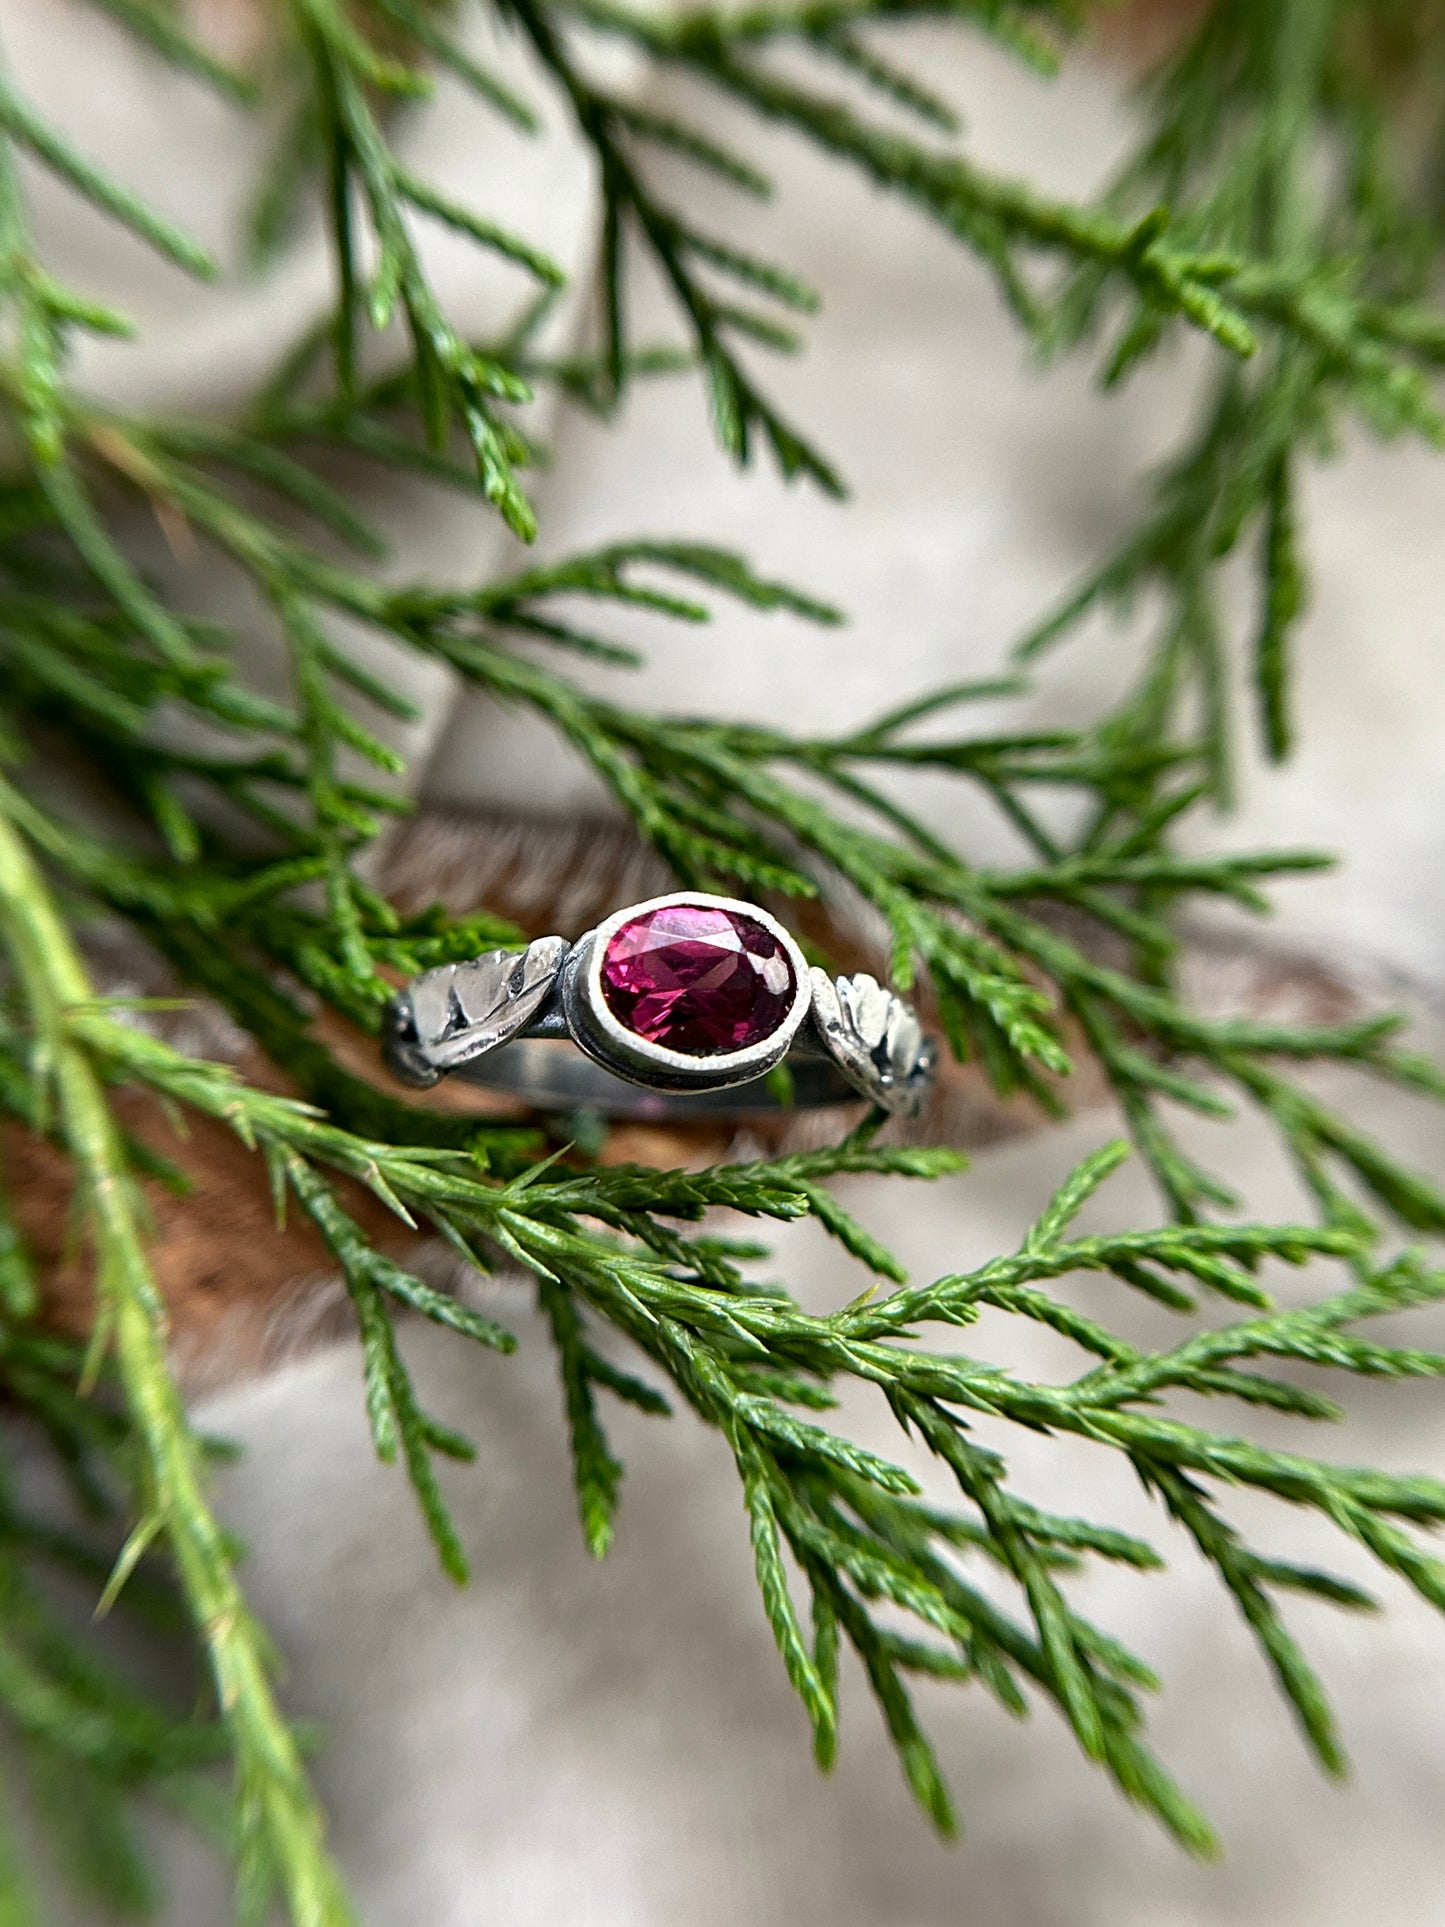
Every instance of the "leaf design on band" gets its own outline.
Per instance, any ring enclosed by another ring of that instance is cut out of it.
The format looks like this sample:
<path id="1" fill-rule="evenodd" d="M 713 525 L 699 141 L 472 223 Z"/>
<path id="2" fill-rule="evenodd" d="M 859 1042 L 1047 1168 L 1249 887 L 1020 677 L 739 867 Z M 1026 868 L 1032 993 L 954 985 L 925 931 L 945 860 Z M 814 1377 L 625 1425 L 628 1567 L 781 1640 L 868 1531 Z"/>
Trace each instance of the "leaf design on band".
<path id="1" fill-rule="evenodd" d="M 842 1073 L 865 1097 L 893 1112 L 914 1117 L 922 1109 L 931 1087 L 936 1052 L 912 1008 L 867 973 L 835 978 L 816 966 L 811 972 L 814 1019 L 824 1042 Z"/>
<path id="2" fill-rule="evenodd" d="M 421 974 L 392 1006 L 388 1054 L 393 1068 L 410 1082 L 431 1084 L 441 1075 L 495 1048 L 520 1032 L 537 1016 L 548 999 L 570 944 L 560 936 L 535 939 L 524 952 L 493 951 L 470 961 L 440 966 Z"/>

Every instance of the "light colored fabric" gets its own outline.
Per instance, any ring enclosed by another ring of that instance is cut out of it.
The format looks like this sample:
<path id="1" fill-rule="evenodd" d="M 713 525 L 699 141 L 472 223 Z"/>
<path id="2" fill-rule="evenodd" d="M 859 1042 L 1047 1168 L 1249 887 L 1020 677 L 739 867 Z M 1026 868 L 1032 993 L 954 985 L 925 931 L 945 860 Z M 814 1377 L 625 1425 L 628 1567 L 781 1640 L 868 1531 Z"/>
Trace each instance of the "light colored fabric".
<path id="1" fill-rule="evenodd" d="M 820 1782 L 757 1604 L 733 1471 L 697 1427 L 618 1417 L 613 1431 L 630 1468 L 619 1547 L 600 1569 L 580 1549 L 547 1350 L 515 1283 L 493 1293 L 525 1346 L 506 1362 L 427 1330 L 407 1340 L 426 1401 L 482 1443 L 480 1466 L 447 1479 L 478 1579 L 460 1595 L 434 1573 L 404 1482 L 369 1459 L 354 1351 L 343 1345 L 204 1414 L 248 1449 L 221 1483 L 225 1512 L 253 1546 L 248 1583 L 290 1662 L 289 1701 L 330 1733 L 318 1772 L 369 1927 L 723 1927 L 1347 1927 L 1434 1927 L 1445 1887 L 1442 1626 L 1394 1592 L 1385 1623 L 1367 1627 L 1303 1607 L 1295 1615 L 1338 1693 L 1361 1775 L 1344 1796 L 1316 1780 L 1224 1599 L 1183 1549 L 1169 1581 L 1101 1575 L 1089 1598 L 1167 1677 L 1158 1741 L 1221 1822 L 1235 1855 L 1224 1869 L 1191 1868 L 1109 1793 L 1050 1719 L 1016 1730 L 977 1694 L 923 1694 L 971 1835 L 960 1851 L 938 1848 L 910 1810 L 860 1681 L 851 1675 L 842 1767 Z M 923 225 L 786 141 L 747 139 L 785 183 L 759 243 L 816 278 L 828 296 L 808 357 L 772 375 L 796 418 L 840 459 L 856 493 L 847 511 L 761 472 L 737 478 L 710 447 L 695 387 L 673 381 L 639 389 L 615 431 L 564 417 L 541 493 L 546 554 L 633 532 L 707 535 L 848 606 L 849 629 L 820 632 L 729 612 L 708 632 L 627 622 L 653 654 L 626 690 L 640 703 L 836 728 L 928 684 L 995 669 L 1009 643 L 1125 523 L 1140 470 L 1159 458 L 1202 359 L 1190 349 L 1147 371 L 1122 399 L 1100 400 L 1079 365 L 1034 377 L 983 273 Z M 1302 651 L 1301 757 L 1287 773 L 1251 778 L 1240 818 L 1199 832 L 1247 844 L 1303 838 L 1346 851 L 1344 875 L 1290 885 L 1277 922 L 1287 935 L 1440 983 L 1444 659 L 1436 647 L 1445 466 L 1405 449 L 1356 453 L 1311 491 L 1318 602 Z M 109 29 L 63 0 L 8 0 L 4 39 L 21 79 L 129 178 L 219 242 L 236 212 L 229 188 L 250 138 L 183 84 L 141 68 Z M 147 344 L 88 356 L 86 374 L 127 403 L 225 406 L 311 311 L 325 274 L 314 232 L 255 294 L 194 294 L 46 190 L 36 196 L 61 269 L 141 312 Z M 1115 1128 L 1097 1115 L 979 1160 L 973 1174 L 929 1191 L 859 1182 L 849 1202 L 926 1274 L 1006 1247 L 1072 1159 Z M 1103 172 L 1126 127 L 1114 78 L 1087 67 L 1050 89 L 983 51 L 960 60 L 923 41 L 924 61 L 967 105 L 977 149 L 1068 191 Z M 413 126 L 418 164 L 585 268 L 593 212 L 586 170 L 567 141 L 527 149 L 448 96 Z M 542 731 L 420 671 L 426 721 L 410 739 L 428 799 L 580 809 L 598 801 L 592 783 Z M 495 571 L 509 545 L 484 516 L 405 495 L 372 505 L 393 524 L 397 574 Z M 1445 1424 L 1434 1387 L 1362 1385 L 1344 1453 L 1397 1466 L 1445 1464 Z M 1102 627 L 1058 657 L 1007 724 L 1093 714 L 1126 674 L 1130 649 Z M 1161 1528 L 1113 1466 L 1080 1446 L 1013 1441 L 1013 1455 L 1054 1501 Z M 854 1294 L 857 1275 L 810 1231 L 779 1236 L 779 1269 L 817 1309 Z M 1197 1133 L 1266 1214 L 1293 1208 L 1257 1127 Z M 172 1927 L 220 1927 L 227 1903 L 195 1849 L 167 1834 Z M 1340 1096 L 1439 1168 L 1442 1125 L 1420 1107 L 1354 1085 Z M 1005 834 L 971 798 L 924 784 L 922 809 L 986 856 L 1006 851 Z M 468 322 L 494 319 L 492 269 L 445 250 L 442 286 Z M 991 1323 L 978 1342 L 1034 1371 L 1053 1365 L 1051 1349 Z M 1097 1207 L 1100 1224 L 1149 1210 L 1141 1178 L 1128 1176 Z M 732 216 L 703 184 L 675 177 L 721 227 Z M 1266 1529 L 1317 1542 L 1287 1515 Z"/>

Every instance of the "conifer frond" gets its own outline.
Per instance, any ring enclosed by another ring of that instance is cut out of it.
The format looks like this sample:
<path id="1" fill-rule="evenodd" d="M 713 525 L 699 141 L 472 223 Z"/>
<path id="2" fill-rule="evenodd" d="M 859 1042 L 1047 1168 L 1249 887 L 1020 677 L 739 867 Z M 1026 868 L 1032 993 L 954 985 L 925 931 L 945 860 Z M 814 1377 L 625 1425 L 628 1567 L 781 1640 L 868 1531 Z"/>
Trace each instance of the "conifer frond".
<path id="1" fill-rule="evenodd" d="M 691 1410 L 722 1435 L 735 1461 L 763 1608 L 825 1767 L 837 1754 L 840 1645 L 853 1647 L 920 1805 L 945 1832 L 956 1823 L 945 1775 L 909 1699 L 912 1676 L 979 1686 L 1014 1713 L 1048 1703 L 1119 1787 L 1197 1852 L 1213 1837 L 1141 1737 L 1150 1669 L 1077 1608 L 1075 1573 L 1100 1558 L 1152 1575 L 1162 1553 L 1135 1535 L 1024 1500 L 978 1422 L 1116 1451 L 1220 1578 L 1324 1768 L 1344 1759 L 1325 1693 L 1282 1615 L 1291 1594 L 1367 1607 L 1355 1584 L 1246 1544 L 1230 1514 L 1237 1488 L 1307 1508 L 1442 1610 L 1445 1575 L 1421 1537 L 1445 1518 L 1445 1486 L 1254 1443 L 1251 1411 L 1321 1422 L 1340 1407 L 1294 1368 L 1387 1379 L 1441 1374 L 1439 1354 L 1370 1336 L 1370 1320 L 1445 1298 L 1445 1278 L 1399 1234 L 1445 1232 L 1445 1193 L 1316 1096 L 1300 1069 L 1323 1059 L 1442 1097 L 1445 1075 L 1399 1046 L 1391 1019 L 1319 1027 L 1199 1014 L 1171 981 L 1180 911 L 1204 895 L 1262 911 L 1272 880 L 1319 863 L 1311 852 L 1183 856 L 1173 832 L 1189 811 L 1227 798 L 1237 745 L 1220 570 L 1244 550 L 1257 557 L 1253 678 L 1267 753 L 1289 749 L 1291 659 L 1308 585 L 1304 471 L 1343 419 L 1438 441 L 1445 325 L 1431 296 L 1442 236 L 1433 184 L 1389 138 L 1392 102 L 1427 83 L 1428 9 L 1219 0 L 1142 97 L 1139 148 L 1101 197 L 1073 203 L 988 171 L 908 59 L 914 22 L 989 34 L 1047 71 L 1081 21 L 1071 0 L 824 0 L 644 13 L 606 0 L 506 0 L 496 11 L 531 55 L 521 94 L 478 59 L 448 12 L 408 0 L 285 0 L 273 83 L 285 126 L 252 237 L 264 255 L 310 179 L 326 197 L 335 303 L 235 423 L 132 419 L 71 384 L 71 337 L 129 324 L 48 274 L 19 189 L 22 151 L 181 268 L 209 273 L 209 258 L 0 80 L 0 399 L 16 464 L 0 489 L 0 938 L 10 993 L 0 1026 L 0 1110 L 69 1157 L 100 1284 L 96 1344 L 84 1359 L 42 1333 L 43 1289 L 0 1180 L 0 1382 L 47 1441 L 84 1511 L 125 1499 L 131 1528 L 108 1580 L 90 1538 L 21 1517 L 0 1488 L 0 1702 L 41 1800 L 63 1770 L 75 1869 L 109 1900 L 139 1907 L 149 1895 L 123 1816 L 137 1790 L 206 1816 L 197 1769 L 219 1754 L 236 1769 L 229 1833 L 252 1918 L 278 1889 L 297 1923 L 349 1920 L 295 1740 L 281 1715 L 168 1364 L 136 1185 L 178 1180 L 163 1139 L 120 1128 L 110 1087 L 151 1092 L 160 1117 L 194 1111 L 233 1130 L 322 1236 L 351 1296 L 375 1449 L 404 1465 L 445 1569 L 467 1570 L 434 1466 L 471 1448 L 420 1407 L 395 1336 L 401 1310 L 502 1355 L 511 1335 L 377 1246 L 355 1207 L 358 1188 L 474 1266 L 529 1275 L 555 1346 L 583 1532 L 599 1556 L 626 1522 L 608 1406 Z M 987 704 L 1022 693 L 1022 678 L 952 684 L 833 737 L 649 712 L 568 673 L 569 652 L 627 667 L 634 611 L 700 624 L 721 596 L 781 618 L 836 625 L 839 611 L 709 542 L 647 536 L 462 582 L 382 580 L 383 539 L 317 454 L 333 446 L 479 499 L 529 537 L 527 402 L 543 381 L 605 416 L 641 374 L 700 372 L 723 447 L 839 489 L 829 458 L 778 412 L 751 366 L 757 346 L 790 347 L 816 292 L 769 248 L 751 125 L 785 128 L 915 208 L 982 261 L 1037 352 L 1096 345 L 1111 385 L 1182 329 L 1212 343 L 1213 399 L 1111 556 L 1019 649 L 1031 663 L 1090 614 L 1162 589 L 1158 643 L 1124 704 L 1065 731 L 989 727 Z M 369 885 L 361 857 L 402 803 L 382 723 L 411 709 L 344 641 L 352 624 L 551 724 L 683 880 L 758 893 L 861 897 L 888 935 L 892 978 L 930 998 L 953 1051 L 1053 1113 L 1082 1058 L 1101 1069 L 1160 1192 L 1166 1221 L 1110 1235 L 1075 1235 L 1076 1215 L 1125 1152 L 1108 1145 L 1070 1177 L 1014 1253 L 917 1283 L 829 1186 L 852 1173 L 947 1179 L 951 1153 L 878 1144 L 875 1118 L 827 1150 L 683 1173 L 561 1159 L 537 1128 L 425 1112 L 339 1059 L 312 1020 L 315 1007 L 373 1036 L 395 977 L 521 939 L 496 917 L 402 916 Z M 535 244 L 421 179 L 400 159 L 394 116 L 436 69 L 525 132 L 559 107 L 591 149 L 600 180 L 601 344 L 558 362 L 537 349 L 562 272 Z M 34 1571 L 56 1562 L 123 1604 L 151 1602 L 158 1554 L 214 1677 L 216 1717 L 184 1722 L 142 1700 L 46 1623 Z M 96 909 L 123 919 L 240 1024 L 292 1082 L 287 1098 L 168 1047 L 91 992 L 69 924 Z M 127 553 L 117 502 L 141 502 L 245 577 L 290 650 L 290 691 L 263 698 L 238 674 L 227 634 L 179 614 Z M 1256 1225 L 1181 1142 L 1177 1106 L 1226 1120 L 1240 1101 L 1261 1110 L 1307 1186 L 1317 1223 Z M 465 340 L 430 280 L 424 229 L 440 221 L 536 296 L 498 341 Z M 779 1223 L 814 1216 L 840 1247 L 839 1310 L 815 1317 L 756 1271 L 766 1251 L 706 1221 L 719 1210 Z M 892 777 L 919 768 L 975 789 L 1016 832 L 1021 860 L 988 869 L 907 811 Z M 588 48 L 616 37 L 742 117 L 662 115 L 600 83 Z M 1079 1354 L 1075 1371 L 1042 1383 L 975 1353 L 972 1329 L 983 1307 L 1048 1327 Z M 96 0 L 153 51 L 244 106 L 253 89 L 141 0 Z M 27 746 L 43 738 L 83 765 L 112 808 L 105 837 L 26 777 Z M 746 240 L 657 190 L 660 153 L 748 196 Z M 629 259 L 640 251 L 662 272 L 685 345 L 637 341 L 628 312 Z M 901 1431 L 897 1459 L 862 1446 L 829 1418 L 848 1380 L 877 1389 Z M 1343 1266 L 1344 1288 L 1280 1310 L 1268 1296 L 1272 1266 Z M 1126 1331 L 1131 1292 L 1188 1318 L 1176 1345 L 1143 1350 Z M 1121 1286 L 1118 1318 L 1082 1310 L 1069 1279 L 1089 1271 Z M 24 1908 L 26 1878 L 0 1829 L 0 1907 Z M 1241 1430 L 1202 1425 L 1182 1397 L 1229 1401 Z M 850 1300 L 844 1261 L 876 1280 Z"/>

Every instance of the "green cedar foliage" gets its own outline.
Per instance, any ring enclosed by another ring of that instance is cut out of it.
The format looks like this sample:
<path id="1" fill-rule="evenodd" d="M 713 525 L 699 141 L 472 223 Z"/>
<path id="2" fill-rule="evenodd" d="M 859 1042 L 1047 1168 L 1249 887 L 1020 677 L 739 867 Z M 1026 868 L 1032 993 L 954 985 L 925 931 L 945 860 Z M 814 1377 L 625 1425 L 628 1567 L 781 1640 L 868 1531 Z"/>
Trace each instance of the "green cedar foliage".
<path id="1" fill-rule="evenodd" d="M 159 57 L 282 129 L 252 214 L 252 253 L 264 264 L 308 191 L 330 215 L 335 306 L 231 424 L 126 417 L 71 385 L 67 353 L 77 333 L 128 333 L 128 320 L 49 274 L 29 223 L 19 160 L 47 169 L 187 275 L 217 272 L 205 251 L 92 162 L 0 73 L 0 390 L 10 458 L 0 489 L 0 938 L 6 957 L 0 1104 L 65 1154 L 98 1281 L 99 1325 L 87 1358 L 44 1336 L 32 1264 L 0 1192 L 0 1369 L 6 1397 L 75 1486 L 76 1536 L 32 1519 L 0 1480 L 0 1704 L 70 1872 L 133 1913 L 153 1899 L 126 1820 L 131 1795 L 162 1797 L 220 1828 L 235 1856 L 243 1919 L 279 1900 L 306 1927 L 351 1920 L 303 1762 L 208 1494 L 207 1456 L 173 1387 L 137 1180 L 167 1171 L 115 1118 L 114 1087 L 220 1121 L 268 1164 L 279 1209 L 304 1212 L 332 1252 L 354 1306 L 375 1448 L 406 1469 L 446 1570 L 467 1571 L 433 1468 L 471 1448 L 421 1408 L 395 1334 L 404 1309 L 501 1353 L 514 1338 L 378 1249 L 345 1202 L 355 1184 L 480 1267 L 530 1276 L 555 1345 L 584 1536 L 599 1556 L 613 1539 L 622 1475 L 605 1430 L 612 1403 L 697 1412 L 734 1456 L 764 1610 L 826 1767 L 837 1749 L 840 1646 L 854 1649 L 919 1803 L 944 1832 L 956 1825 L 946 1781 L 909 1698 L 911 1675 L 975 1685 L 1015 1713 L 1048 1702 L 1122 1791 L 1200 1853 L 1213 1836 L 1143 1738 L 1147 1667 L 1077 1608 L 1072 1578 L 1096 1559 L 1154 1571 L 1159 1552 L 1109 1525 L 1040 1509 L 975 1435 L 978 1417 L 1117 1451 L 1220 1576 L 1325 1769 L 1344 1763 L 1326 1697 L 1282 1613 L 1293 1593 L 1363 1608 L 1356 1586 L 1246 1545 L 1228 1516 L 1237 1487 L 1307 1508 L 1441 1608 L 1445 1574 L 1420 1537 L 1445 1516 L 1445 1483 L 1336 1465 L 1170 1413 L 1177 1391 L 1308 1419 L 1336 1411 L 1293 1367 L 1388 1377 L 1440 1373 L 1445 1359 L 1368 1336 L 1369 1320 L 1445 1296 L 1445 1276 L 1400 1235 L 1445 1230 L 1445 1195 L 1312 1094 L 1308 1064 L 1339 1061 L 1440 1096 L 1440 1074 L 1398 1048 L 1390 1019 L 1324 1027 L 1200 1015 L 1173 985 L 1178 911 L 1206 895 L 1263 910 L 1267 884 L 1312 855 L 1181 856 L 1179 819 L 1228 795 L 1237 732 L 1222 570 L 1243 552 L 1259 584 L 1247 621 L 1263 750 L 1290 746 L 1290 656 L 1308 574 L 1298 479 L 1345 422 L 1440 440 L 1439 182 L 1428 164 L 1445 46 L 1430 7 L 1351 0 L 1221 0 L 1143 93 L 1136 153 L 1094 202 L 1061 201 L 970 161 L 951 107 L 908 69 L 910 26 L 988 35 L 1047 70 L 1080 23 L 1066 0 L 828 0 L 660 13 L 598 0 L 496 0 L 499 19 L 530 51 L 532 99 L 477 61 L 451 15 L 420 0 L 280 0 L 264 77 L 224 69 L 153 0 L 96 0 Z M 1211 400 L 1116 552 L 1019 646 L 1028 664 L 1092 612 L 1144 598 L 1157 623 L 1142 675 L 1117 710 L 1071 732 L 1003 734 L 968 720 L 1019 682 L 948 687 L 837 738 L 654 715 L 578 685 L 567 655 L 633 660 L 578 613 L 592 600 L 703 623 L 718 596 L 822 624 L 838 613 L 715 547 L 649 537 L 477 583 L 386 584 L 381 535 L 326 476 L 333 448 L 462 492 L 530 539 L 528 402 L 546 386 L 607 417 L 633 381 L 669 369 L 702 379 L 722 449 L 840 494 L 844 479 L 756 373 L 818 299 L 788 268 L 696 223 L 655 181 L 658 149 L 728 182 L 747 220 L 771 187 L 706 106 L 723 97 L 743 116 L 792 131 L 917 210 L 984 265 L 1037 353 L 1094 352 L 1110 386 L 1181 332 L 1205 339 Z M 403 917 L 366 882 L 359 859 L 395 812 L 399 760 L 362 719 L 408 705 L 347 652 L 337 619 L 360 625 L 554 727 L 685 881 L 797 897 L 848 889 L 887 927 L 896 984 L 927 978 L 953 1052 L 1052 1112 L 1073 1052 L 1096 1058 L 1163 1199 L 1162 1222 L 1112 1237 L 1076 1235 L 1073 1219 L 1128 1147 L 1101 1149 L 1050 1199 L 1017 1252 L 917 1285 L 827 1188 L 847 1172 L 923 1180 L 958 1167 L 951 1153 L 883 1146 L 873 1118 L 828 1151 L 683 1174 L 543 1159 L 537 1133 L 426 1114 L 340 1064 L 310 1025 L 316 1002 L 374 1035 L 392 976 L 511 940 L 494 918 Z M 441 71 L 524 131 L 560 109 L 592 152 L 602 196 L 597 349 L 560 363 L 537 346 L 562 270 L 528 240 L 416 178 L 391 143 L 397 112 Z M 298 1095 L 281 1098 L 159 1042 L 93 993 L 74 928 L 97 910 L 125 920 L 288 1071 Z M 123 543 L 127 497 L 146 500 L 246 575 L 289 647 L 290 696 L 263 698 L 235 674 L 227 635 L 171 606 Z M 48 1611 L 51 1567 L 128 1607 L 170 1611 L 209 1667 L 214 1715 L 182 1721 L 137 1696 Z M 1176 1138 L 1178 1106 L 1225 1118 L 1240 1101 L 1268 1116 L 1318 1207 L 1314 1224 L 1254 1225 Z M 877 1284 L 823 1317 L 755 1278 L 759 1248 L 695 1226 L 715 1208 L 780 1222 L 813 1215 Z M 437 221 L 536 280 L 537 304 L 505 339 L 464 340 L 432 287 L 418 234 Z M 991 799 L 1030 853 L 1015 869 L 986 869 L 909 817 L 888 786 L 907 768 L 935 769 Z M 827 1423 L 837 1386 L 866 1383 L 957 1489 L 951 1508 Z M 1039 1384 L 972 1354 L 966 1332 L 985 1307 L 1049 1327 L 1080 1354 L 1075 1371 Z M 1077 1308 L 1069 1278 L 1098 1271 L 1187 1318 L 1176 1345 L 1145 1351 Z M 692 82 L 698 111 L 679 122 L 610 92 L 593 50 L 610 39 Z M 111 796 L 108 840 L 25 781 L 36 734 L 80 761 Z M 650 260 L 676 310 L 675 340 L 639 341 L 627 300 L 632 261 Z M 1344 1273 L 1330 1294 L 1276 1309 L 1260 1269 L 1324 1263 Z M 9 1920 L 38 1918 L 13 1827 L 0 1830 L 0 1897 Z M 88 1519 L 121 1505 L 129 1533 L 107 1586 Z M 1077 835 L 1051 831 L 1040 795 L 1072 797 Z M 231 1798 L 204 1769 L 229 1761 Z"/>

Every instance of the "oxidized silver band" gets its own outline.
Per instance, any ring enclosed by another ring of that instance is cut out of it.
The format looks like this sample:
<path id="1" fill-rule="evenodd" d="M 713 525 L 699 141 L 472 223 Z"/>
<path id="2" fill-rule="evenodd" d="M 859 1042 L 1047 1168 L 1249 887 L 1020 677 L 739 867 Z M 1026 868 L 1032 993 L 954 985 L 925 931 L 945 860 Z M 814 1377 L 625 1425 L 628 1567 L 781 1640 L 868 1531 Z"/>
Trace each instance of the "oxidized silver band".
<path id="1" fill-rule="evenodd" d="M 891 1112 L 916 1116 L 930 1090 L 936 1053 L 910 1006 L 865 973 L 835 978 L 807 962 L 792 935 L 764 909 L 738 900 L 685 890 L 622 909 L 572 944 L 557 936 L 542 937 L 520 952 L 500 951 L 423 972 L 388 1006 L 383 1045 L 388 1066 L 403 1082 L 426 1088 L 447 1075 L 517 1094 L 534 1107 L 658 1118 L 711 1113 L 739 1117 L 788 1106 L 811 1107 L 863 1097 Z M 784 1090 L 768 1075 L 789 1059 Z"/>

